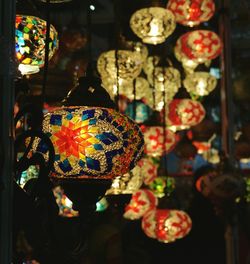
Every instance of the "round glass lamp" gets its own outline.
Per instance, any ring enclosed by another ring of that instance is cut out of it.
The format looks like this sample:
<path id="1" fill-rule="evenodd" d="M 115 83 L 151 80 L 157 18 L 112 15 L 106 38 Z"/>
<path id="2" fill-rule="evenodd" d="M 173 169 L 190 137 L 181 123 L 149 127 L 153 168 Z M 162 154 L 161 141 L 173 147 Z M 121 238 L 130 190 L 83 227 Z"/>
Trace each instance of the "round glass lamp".
<path id="1" fill-rule="evenodd" d="M 117 54 L 115 50 L 112 50 L 105 52 L 100 55 L 97 61 L 97 69 L 103 81 L 105 79 L 112 81 L 112 82 L 117 81 L 117 71 L 119 80 L 118 79 L 119 86 L 124 81 L 131 81 L 137 77 L 140 73 L 142 69 L 143 61 L 142 57 L 138 52 L 134 52 L 129 50 L 117 50 Z"/>
<path id="2" fill-rule="evenodd" d="M 106 195 L 111 195 L 128 194 L 132 194 L 137 191 L 138 191 L 141 186 L 143 183 L 143 175 L 140 166 L 136 166 L 134 169 L 124 175 L 115 177 L 112 181 L 111 187 L 106 191 Z"/>
<path id="3" fill-rule="evenodd" d="M 187 75 L 183 82 L 183 84 L 186 89 L 191 95 L 200 96 L 205 96 L 207 95 L 214 90 L 217 84 L 217 80 L 214 76 L 207 72 L 195 72 L 191 74 L 189 74 Z"/>
<path id="4" fill-rule="evenodd" d="M 146 155 L 152 156 L 154 157 L 158 157 L 163 155 L 165 150 L 167 154 L 168 153 L 174 148 L 177 142 L 177 137 L 175 133 L 170 130 L 166 128 L 165 133 L 166 133 L 165 138 L 166 141 L 164 143 L 164 136 L 163 127 L 159 126 L 152 126 L 150 127 L 146 127 L 142 128 L 143 133 L 145 142 L 145 147 L 144 151 Z"/>
<path id="5" fill-rule="evenodd" d="M 125 210 L 124 215 L 123 213 L 124 218 L 132 220 L 140 219 L 144 214 L 151 210 L 155 209 L 158 203 L 158 200 L 154 193 L 147 189 L 141 189 L 134 193 L 133 194 L 131 199 L 129 203 L 125 208 Z"/>
<path id="6" fill-rule="evenodd" d="M 218 35 L 212 31 L 206 30 L 193 30 L 195 31 L 188 32 L 181 36 L 177 41 L 176 46 L 177 46 L 177 50 L 180 50 L 182 54 L 188 58 L 198 63 L 204 63 L 205 61 L 215 59 L 216 57 L 220 55 L 222 48 L 222 43 Z"/>
<path id="7" fill-rule="evenodd" d="M 167 6 L 167 8 L 173 12 L 175 16 L 176 20 L 176 22 L 182 24 L 182 25 L 192 27 L 200 24 L 200 23 L 208 21 L 214 14 L 215 10 L 215 5 L 213 1 L 214 0 L 169 0 Z"/>
<path id="8" fill-rule="evenodd" d="M 150 75 L 152 75 L 154 68 L 158 65 L 160 61 L 160 57 L 158 56 L 148 56 L 145 62 L 144 61 L 143 70 L 147 76 Z"/>
<path id="9" fill-rule="evenodd" d="M 148 49 L 146 45 L 140 42 L 127 41 L 126 43 L 131 50 L 140 54 L 142 58 L 143 62 L 144 61 L 147 59 L 148 55 Z"/>
<path id="10" fill-rule="evenodd" d="M 43 67 L 45 62 L 45 52 L 46 30 L 46 21 L 34 16 L 16 15 L 16 21 L 15 40 L 16 44 L 15 46 L 16 52 L 16 56 L 19 62 L 19 69 L 22 75 L 35 73 L 39 72 L 39 68 Z M 55 52 L 58 48 L 58 36 L 57 32 L 52 24 L 50 27 L 49 52 L 49 59 L 51 59 Z"/>
<path id="11" fill-rule="evenodd" d="M 157 209 L 149 211 L 143 216 L 142 221 L 142 228 L 145 234 L 151 238 L 157 239 L 158 241 L 166 243 L 172 242 L 178 239 L 185 237 L 190 231 L 192 227 L 192 223 L 191 219 L 188 214 L 183 211 L 179 210 Z"/>
<path id="12" fill-rule="evenodd" d="M 148 156 L 147 156 L 143 158 L 138 162 L 138 164 L 141 168 L 143 176 L 143 181 L 145 185 L 149 185 L 150 183 L 154 181 L 158 174 L 158 168 L 160 164 L 160 160 L 159 159 Z"/>
<path id="13" fill-rule="evenodd" d="M 151 7 L 149 8 L 144 8 L 137 11 L 131 16 L 130 21 L 130 26 L 133 32 L 140 38 L 141 38 L 144 43 L 157 45 L 164 42 L 168 36 L 172 34 L 176 26 L 175 17 L 171 10 L 167 10 L 161 7 Z"/>
<path id="14" fill-rule="evenodd" d="M 47 134 L 54 146 L 55 152 L 55 159 L 53 172 L 51 174 L 51 179 L 60 179 L 64 180 L 73 179 L 111 179 L 117 176 L 122 175 L 133 169 L 143 153 L 143 136 L 138 125 L 126 116 L 112 109 L 106 108 L 81 106 L 83 107 L 65 107 L 56 109 L 46 114 L 43 123 L 43 132 Z M 46 149 L 42 143 L 36 140 L 34 147 L 36 151 L 46 154 Z"/>

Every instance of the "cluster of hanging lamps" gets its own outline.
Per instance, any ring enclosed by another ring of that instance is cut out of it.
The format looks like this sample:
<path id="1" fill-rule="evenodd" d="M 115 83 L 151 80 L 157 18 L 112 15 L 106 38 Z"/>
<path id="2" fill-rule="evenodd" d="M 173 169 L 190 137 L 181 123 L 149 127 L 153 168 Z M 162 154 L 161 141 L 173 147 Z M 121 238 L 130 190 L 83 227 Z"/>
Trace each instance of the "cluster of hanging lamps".
<path id="1" fill-rule="evenodd" d="M 215 12 L 215 5 L 213 0 L 169 0 L 167 4 L 167 8 L 173 12 L 175 16 L 176 20 L 176 22 L 182 25 L 191 27 L 196 26 L 211 19 Z"/>
<path id="2" fill-rule="evenodd" d="M 141 38 L 144 43 L 157 45 L 158 44 L 163 43 L 166 39 L 168 37 L 174 32 L 176 26 L 175 17 L 172 11 L 166 9 L 161 7 L 148 7 L 150 8 L 145 8 L 138 10 L 134 13 L 132 15 L 130 19 L 130 26 L 133 32 L 140 38 Z"/>
<path id="3" fill-rule="evenodd" d="M 46 21 L 37 17 L 32 16 L 20 15 L 16 15 L 15 38 L 16 46 L 15 44 L 16 56 L 19 63 L 18 68 L 22 75 L 31 74 L 39 72 L 39 69 L 43 67 L 45 62 L 45 52 L 46 30 Z M 49 50 L 48 59 L 52 58 L 58 48 L 58 35 L 56 30 L 52 24 L 50 27 L 49 46 Z"/>
<path id="4" fill-rule="evenodd" d="M 192 95 L 197 96 L 205 96 L 207 95 L 214 90 L 217 84 L 217 80 L 215 76 L 212 75 L 208 72 L 197 71 L 190 74 L 187 74 L 183 82 L 183 84 L 186 89 L 190 94 L 192 97 Z"/>
<path id="5" fill-rule="evenodd" d="M 155 209 L 158 204 L 158 200 L 156 196 L 155 196 L 153 192 L 147 189 L 141 189 L 134 193 L 133 192 L 130 202 L 126 205 L 125 210 L 123 217 L 127 219 L 134 220 L 140 219 L 145 214 L 149 211 Z"/>
<path id="6" fill-rule="evenodd" d="M 183 211 L 179 210 L 159 209 L 154 210 L 150 210 L 143 216 L 142 221 L 142 228 L 144 232 L 147 236 L 151 238 L 156 239 L 160 242 L 167 243 L 173 242 L 178 239 L 185 237 L 190 231 L 192 227 L 192 222 L 188 214 Z"/>

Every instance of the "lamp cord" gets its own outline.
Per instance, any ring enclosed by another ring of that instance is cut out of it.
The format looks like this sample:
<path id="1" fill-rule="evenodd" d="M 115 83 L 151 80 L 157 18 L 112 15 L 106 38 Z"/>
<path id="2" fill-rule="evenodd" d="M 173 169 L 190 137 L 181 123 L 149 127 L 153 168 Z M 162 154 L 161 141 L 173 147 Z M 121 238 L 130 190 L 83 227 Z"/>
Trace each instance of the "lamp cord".
<path id="1" fill-rule="evenodd" d="M 166 128 L 167 124 L 166 117 L 166 103 L 167 105 L 166 98 L 166 92 L 165 81 L 165 77 L 164 79 L 162 92 L 163 102 L 163 154 L 164 152 L 163 159 L 163 168 L 164 174 L 167 174 L 167 153 L 166 144 L 167 140 L 166 133 L 167 132 Z M 162 71 L 164 71 L 164 68 L 162 68 Z M 164 72 L 161 73 L 164 74 Z"/>
<path id="2" fill-rule="evenodd" d="M 137 83 L 136 79 L 136 77 L 133 81 L 133 119 L 136 120 L 136 81 Z"/>
<path id="3" fill-rule="evenodd" d="M 46 93 L 46 89 L 48 74 L 49 55 L 49 51 L 50 33 L 50 28 L 51 24 L 50 17 L 50 7 L 49 9 L 50 0 L 46 0 L 46 32 L 45 47 L 44 68 L 43 75 L 42 92 L 42 101 L 43 105 L 45 103 Z"/>

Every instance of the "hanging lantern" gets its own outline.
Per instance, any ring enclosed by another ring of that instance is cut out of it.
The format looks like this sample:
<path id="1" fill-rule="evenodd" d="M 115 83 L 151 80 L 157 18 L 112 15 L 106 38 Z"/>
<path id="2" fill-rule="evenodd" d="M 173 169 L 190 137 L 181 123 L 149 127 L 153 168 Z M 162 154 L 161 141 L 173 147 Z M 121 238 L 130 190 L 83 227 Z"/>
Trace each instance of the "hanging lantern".
<path id="1" fill-rule="evenodd" d="M 192 27 L 200 24 L 200 23 L 208 21 L 214 14 L 215 12 L 215 5 L 213 1 L 214 0 L 169 0 L 167 6 L 167 8 L 173 12 L 175 16 L 177 22 L 185 26 L 187 26 Z"/>
<path id="2" fill-rule="evenodd" d="M 200 102 L 189 99 L 173 99 L 169 105 L 169 110 L 167 118 L 167 124 L 174 130 L 186 129 L 190 127 L 190 126 L 194 126 L 200 123 L 204 118 L 206 113 L 204 108 Z"/>
<path id="3" fill-rule="evenodd" d="M 172 34 L 176 26 L 174 14 L 169 10 L 159 7 L 152 7 L 148 8 L 144 8 L 137 11 L 131 16 L 130 21 L 130 26 L 133 32 L 140 38 L 141 38 L 144 43 L 157 45 L 164 42 L 168 36 Z"/>
<path id="4" fill-rule="evenodd" d="M 16 29 L 15 33 L 16 45 L 16 56 L 19 62 L 19 69 L 23 75 L 27 74 L 31 74 L 39 72 L 39 68 L 43 67 L 45 62 L 45 52 L 46 30 L 46 21 L 34 16 L 16 15 Z M 49 59 L 51 59 L 55 52 L 58 48 L 58 36 L 57 32 L 52 24 L 50 27 L 49 50 Z"/>
<path id="5" fill-rule="evenodd" d="M 143 183 L 143 175 L 140 166 L 136 166 L 134 169 L 124 175 L 115 177 L 112 181 L 111 187 L 106 191 L 106 195 L 111 195 L 128 194 L 132 194 L 137 191 L 138 191 L 141 186 Z"/>
<path id="6" fill-rule="evenodd" d="M 134 100 L 134 84 L 135 86 L 135 92 L 136 100 L 141 100 L 139 99 L 146 98 L 150 93 L 152 97 L 152 90 L 149 85 L 148 81 L 145 78 L 141 77 L 137 77 L 136 79 L 127 81 L 125 79 L 121 82 L 119 82 L 119 94 L 121 95 L 125 95 L 128 99 L 133 100 Z M 118 91 L 117 84 L 117 80 L 115 80 L 107 78 L 102 78 L 102 82 L 103 86 L 109 93 L 112 98 L 114 98 L 117 94 L 117 89 Z"/>
<path id="7" fill-rule="evenodd" d="M 156 67 L 153 71 L 151 77 L 149 74 L 148 78 L 149 82 L 153 87 L 154 85 L 155 93 L 155 98 L 156 110 L 161 111 L 163 107 L 165 102 L 167 103 L 171 101 L 178 90 L 181 86 L 181 79 L 180 72 L 176 69 L 173 67 Z M 165 91 L 165 98 L 163 98 L 163 91 Z"/>
<path id="8" fill-rule="evenodd" d="M 126 41 L 126 43 L 130 49 L 134 52 L 135 52 L 139 53 L 141 57 L 143 62 L 146 61 L 146 60 L 148 56 L 148 49 L 146 45 L 140 42 Z"/>
<path id="9" fill-rule="evenodd" d="M 142 69 L 143 61 L 141 55 L 137 52 L 126 50 L 118 50 L 117 53 L 114 49 L 109 51 L 105 52 L 100 55 L 97 61 L 97 69 L 101 76 L 103 82 L 105 83 L 105 79 L 117 83 L 117 77 L 118 79 L 118 84 L 121 85 L 123 81 L 127 81 L 127 82 L 131 81 L 139 75 Z"/>
<path id="10" fill-rule="evenodd" d="M 197 30 L 189 32 L 188 32 L 183 35 L 177 40 L 176 45 L 177 50 L 181 51 L 181 54 L 184 54 L 185 57 L 194 61 L 198 63 L 204 63 L 205 61 L 214 59 L 218 56 L 220 55 L 222 48 L 222 44 L 220 39 L 218 35 L 215 33 L 211 31 L 205 30 Z"/>
<path id="11" fill-rule="evenodd" d="M 124 215 L 123 213 L 124 218 L 132 220 L 140 219 L 144 214 L 151 210 L 155 209 L 158 203 L 158 200 L 153 193 L 149 190 L 145 189 L 141 189 L 134 193 L 129 203 L 125 208 L 125 210 Z"/>
<path id="12" fill-rule="evenodd" d="M 188 214 L 183 211 L 179 210 L 155 209 L 157 210 L 152 210 L 143 215 L 142 222 L 142 228 L 145 234 L 151 238 L 156 239 L 161 242 L 167 243 L 175 241 L 176 239 L 180 239 L 186 236 L 190 231 L 192 226 L 192 222 Z"/>
<path id="13" fill-rule="evenodd" d="M 158 65 L 160 61 L 160 57 L 158 56 L 148 56 L 146 60 L 143 65 L 143 70 L 147 76 L 150 75 L 152 75 L 154 68 Z"/>
<path id="14" fill-rule="evenodd" d="M 166 185 L 166 181 L 167 179 L 168 178 L 160 176 L 162 177 L 156 177 L 149 185 L 150 190 L 153 191 L 154 194 L 159 198 L 161 198 L 165 196 L 164 189 L 165 191 Z"/>
<path id="15" fill-rule="evenodd" d="M 86 107 L 66 107 L 55 110 L 45 115 L 43 123 L 43 131 L 48 135 L 54 146 L 55 152 L 54 170 L 50 177 L 61 179 L 110 179 L 116 176 L 122 175 L 133 169 L 140 158 L 143 151 L 143 138 L 140 129 L 132 120 L 112 109 L 96 107 Z M 34 149 L 46 154 L 46 150 L 40 142 L 34 142 Z"/>
<path id="16" fill-rule="evenodd" d="M 205 96 L 207 95 L 214 90 L 217 84 L 217 80 L 214 76 L 207 72 L 195 72 L 191 74 L 189 74 L 187 75 L 183 82 L 183 84 L 186 89 L 191 95 L 200 96 Z"/>
<path id="17" fill-rule="evenodd" d="M 148 156 L 143 158 L 138 162 L 138 166 L 140 166 L 143 177 L 143 180 L 145 185 L 149 185 L 150 183 L 154 181 L 154 180 L 157 176 L 158 172 L 158 168 L 160 164 L 160 163 L 159 159 Z"/>
<path id="18" fill-rule="evenodd" d="M 159 126 L 152 126 L 150 127 L 143 127 L 142 129 L 144 137 L 145 144 L 145 148 L 144 151 L 147 155 L 155 157 L 163 155 L 165 150 L 167 154 L 168 153 L 173 150 L 177 142 L 177 137 L 175 133 L 170 130 L 166 128 L 165 133 L 166 131 L 165 140 L 165 145 L 164 147 L 164 142 L 163 127 Z"/>

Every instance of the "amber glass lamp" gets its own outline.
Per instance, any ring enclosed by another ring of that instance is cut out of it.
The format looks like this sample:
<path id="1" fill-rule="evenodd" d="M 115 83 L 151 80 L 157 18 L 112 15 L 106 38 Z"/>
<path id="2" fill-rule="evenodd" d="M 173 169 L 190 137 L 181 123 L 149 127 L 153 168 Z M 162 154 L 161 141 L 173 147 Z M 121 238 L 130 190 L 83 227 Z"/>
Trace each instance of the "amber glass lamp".
<path id="1" fill-rule="evenodd" d="M 214 14 L 215 10 L 215 5 L 213 1 L 214 0 L 198 0 L 200 1 L 194 0 L 169 0 L 167 6 L 167 8 L 173 12 L 175 16 L 176 20 L 176 22 L 182 24 L 182 25 L 192 27 L 200 24 L 200 23 L 208 21 Z"/>
<path id="2" fill-rule="evenodd" d="M 154 45 L 162 43 L 166 40 L 166 38 L 172 34 L 176 27 L 175 18 L 174 14 L 171 11 L 161 7 L 152 7 L 148 8 L 145 8 L 138 10 L 131 16 L 130 21 L 130 26 L 133 32 L 140 38 L 141 38 L 144 43 L 150 44 L 154 44 Z"/>
<path id="3" fill-rule="evenodd" d="M 43 68 L 45 61 L 45 52 L 46 30 L 46 21 L 34 16 L 16 15 L 16 28 L 15 32 L 16 52 L 16 56 L 19 62 L 19 69 L 23 75 L 37 73 L 42 66 Z M 57 32 L 52 24 L 50 27 L 49 52 L 48 59 L 51 59 L 55 52 L 58 48 L 58 36 Z"/>

